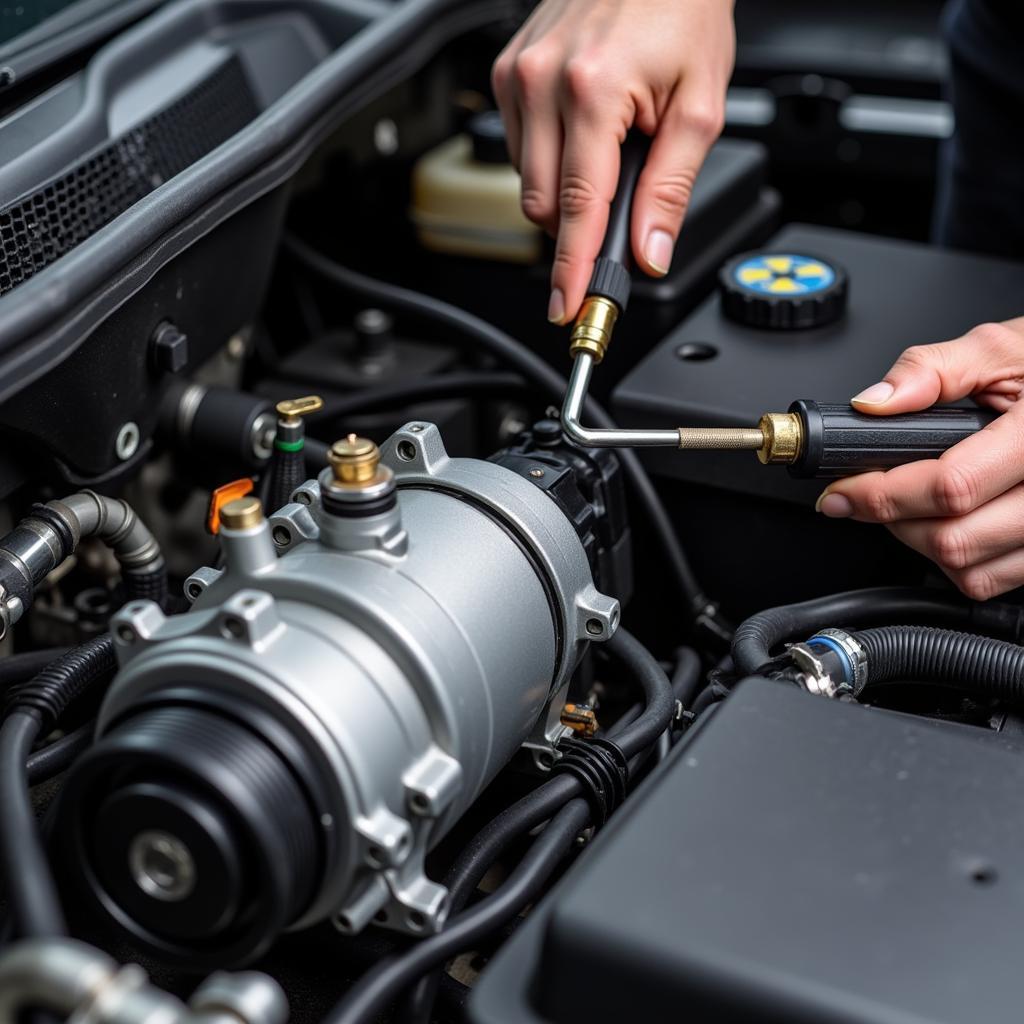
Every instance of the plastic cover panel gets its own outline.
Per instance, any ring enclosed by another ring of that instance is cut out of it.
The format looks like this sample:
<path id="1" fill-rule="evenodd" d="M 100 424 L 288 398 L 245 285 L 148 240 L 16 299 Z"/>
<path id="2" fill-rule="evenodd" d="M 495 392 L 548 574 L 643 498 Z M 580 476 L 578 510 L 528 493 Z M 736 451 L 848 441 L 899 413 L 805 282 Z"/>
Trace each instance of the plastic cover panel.
<path id="1" fill-rule="evenodd" d="M 231 57 L 193 88 L 164 109 L 89 154 L 66 171 L 0 212 L 0 296 L 6 293 L 74 248 L 154 189 L 195 162 L 250 122 L 260 112 L 238 58 Z"/>

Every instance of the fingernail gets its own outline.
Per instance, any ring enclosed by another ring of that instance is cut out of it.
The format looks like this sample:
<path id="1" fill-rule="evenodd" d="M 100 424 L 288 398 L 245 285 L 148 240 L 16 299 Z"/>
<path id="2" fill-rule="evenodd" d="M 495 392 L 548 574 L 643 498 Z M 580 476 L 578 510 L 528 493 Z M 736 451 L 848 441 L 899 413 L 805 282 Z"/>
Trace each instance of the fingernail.
<path id="1" fill-rule="evenodd" d="M 549 321 L 556 324 L 561 324 L 565 317 L 565 304 L 563 292 L 556 287 L 552 292 L 550 297 L 547 315 Z"/>
<path id="2" fill-rule="evenodd" d="M 661 275 L 667 274 L 671 263 L 674 245 L 672 237 L 667 231 L 656 229 L 649 233 L 645 249 L 645 256 L 651 268 Z"/>
<path id="3" fill-rule="evenodd" d="M 830 518 L 845 518 L 853 515 L 853 507 L 848 498 L 841 494 L 825 491 L 818 499 L 815 506 L 816 511 Z"/>
<path id="4" fill-rule="evenodd" d="M 891 398 L 895 390 L 894 386 L 888 382 L 884 381 L 873 385 L 864 390 L 854 397 L 851 401 L 858 404 L 875 405 L 883 404 Z"/>

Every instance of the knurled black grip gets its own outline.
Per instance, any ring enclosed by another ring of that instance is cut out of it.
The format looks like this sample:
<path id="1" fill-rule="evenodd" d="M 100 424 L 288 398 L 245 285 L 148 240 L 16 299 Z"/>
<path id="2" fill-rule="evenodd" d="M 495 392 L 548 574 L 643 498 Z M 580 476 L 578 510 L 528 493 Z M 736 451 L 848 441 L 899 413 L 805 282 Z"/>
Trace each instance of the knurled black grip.
<path id="1" fill-rule="evenodd" d="M 627 136 L 621 148 L 621 159 L 619 181 L 610 209 L 608 223 L 604 239 L 587 292 L 588 295 L 598 295 L 612 299 L 623 313 L 627 306 L 631 288 L 632 247 L 631 242 L 631 216 L 633 200 L 638 179 L 646 161 L 650 146 L 650 138 L 634 128 Z"/>
<path id="2" fill-rule="evenodd" d="M 863 414 L 846 404 L 821 404 L 807 400 L 793 402 L 789 410 L 801 417 L 803 438 L 800 458 L 788 468 L 793 476 L 804 478 L 834 479 L 865 472 L 883 470 L 914 461 L 936 458 L 951 447 L 992 422 L 997 414 L 982 409 L 938 407 L 919 412 L 883 417 Z"/>

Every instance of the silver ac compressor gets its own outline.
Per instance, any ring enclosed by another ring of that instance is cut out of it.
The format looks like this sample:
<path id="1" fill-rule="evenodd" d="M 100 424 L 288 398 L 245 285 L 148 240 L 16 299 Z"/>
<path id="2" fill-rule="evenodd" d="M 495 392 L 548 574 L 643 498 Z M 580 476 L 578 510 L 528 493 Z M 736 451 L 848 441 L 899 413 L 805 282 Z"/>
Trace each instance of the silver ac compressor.
<path id="1" fill-rule="evenodd" d="M 587 643 L 609 638 L 618 624 L 618 602 L 597 592 L 581 540 L 557 504 L 520 475 L 490 462 L 448 458 L 436 426 L 414 421 L 393 435 L 381 449 L 352 436 L 332 448 L 332 464 L 267 521 L 251 497 L 224 507 L 221 529 L 224 568 L 198 570 L 185 584 L 192 610 L 167 618 L 153 602 L 131 602 L 111 622 L 121 668 L 99 713 L 98 742 L 70 774 L 59 815 L 60 846 L 94 898 L 131 937 L 166 957 L 222 963 L 252 958 L 285 928 L 300 928 L 330 918 L 345 932 L 356 932 L 372 921 L 410 932 L 434 931 L 445 918 L 446 891 L 423 874 L 424 854 L 523 745 L 543 764 L 562 731 L 559 715 L 568 681 Z"/>

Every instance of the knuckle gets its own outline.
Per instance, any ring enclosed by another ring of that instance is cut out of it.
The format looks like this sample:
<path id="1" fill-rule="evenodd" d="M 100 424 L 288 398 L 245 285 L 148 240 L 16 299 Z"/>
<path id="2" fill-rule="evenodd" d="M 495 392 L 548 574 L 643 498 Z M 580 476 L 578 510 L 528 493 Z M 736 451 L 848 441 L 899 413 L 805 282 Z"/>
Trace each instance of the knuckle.
<path id="1" fill-rule="evenodd" d="M 571 219 L 578 218 L 587 214 L 601 201 L 598 192 L 593 183 L 581 174 L 570 173 L 563 176 L 559 192 L 559 209 L 562 215 Z"/>
<path id="2" fill-rule="evenodd" d="M 887 523 L 894 522 L 898 517 L 896 506 L 889 495 L 881 487 L 876 487 L 866 494 L 865 499 L 866 510 L 871 519 L 879 523 Z"/>
<path id="3" fill-rule="evenodd" d="M 954 580 L 961 592 L 973 600 L 984 601 L 1000 593 L 1002 589 L 998 581 L 989 570 L 982 568 L 973 568 L 957 575 Z"/>
<path id="4" fill-rule="evenodd" d="M 955 570 L 967 569 L 970 564 L 970 553 L 971 545 L 963 529 L 957 523 L 947 523 L 938 527 L 932 537 L 930 546 L 932 559 L 944 568 Z"/>
<path id="5" fill-rule="evenodd" d="M 941 351 L 939 345 L 920 345 L 910 347 L 903 352 L 895 364 L 900 367 L 915 369 L 930 368 L 941 362 Z"/>
<path id="6" fill-rule="evenodd" d="M 671 217 L 681 218 L 691 201 L 696 174 L 690 170 L 681 170 L 662 177 L 652 185 L 650 192 L 651 202 L 662 212 Z"/>
<path id="7" fill-rule="evenodd" d="M 576 56 L 570 59 L 566 64 L 563 71 L 563 79 L 566 92 L 575 103 L 584 106 L 588 105 L 597 98 L 605 73 L 600 63 L 592 58 Z"/>
<path id="8" fill-rule="evenodd" d="M 551 77 L 550 71 L 552 64 L 551 58 L 543 48 L 538 46 L 531 46 L 520 51 L 515 60 L 514 70 L 509 73 L 513 75 L 515 82 L 522 96 L 530 101 L 546 89 Z"/>
<path id="9" fill-rule="evenodd" d="M 492 88 L 496 94 L 504 93 L 510 84 L 512 76 L 513 58 L 510 54 L 504 53 L 492 65 L 491 78 Z"/>
<path id="10" fill-rule="evenodd" d="M 551 220 L 555 212 L 555 204 L 552 196 L 540 189 L 532 186 L 524 185 L 521 194 L 521 207 L 524 214 L 531 221 L 538 224 L 545 224 Z"/>
<path id="11" fill-rule="evenodd" d="M 553 261 L 553 270 L 552 275 L 555 279 L 560 277 L 564 279 L 567 275 L 571 275 L 582 263 L 579 257 L 569 249 L 559 246 L 556 251 Z"/>
<path id="12" fill-rule="evenodd" d="M 1020 343 L 1016 334 L 1002 323 L 983 323 L 971 329 L 966 336 L 971 342 L 989 350 L 1014 352 L 1019 355 Z"/>
<path id="13" fill-rule="evenodd" d="M 959 516 L 973 509 L 979 502 L 979 489 L 975 474 L 969 471 L 965 467 L 954 464 L 944 466 L 940 465 L 940 471 L 936 477 L 934 498 L 940 512 L 946 515 Z"/>
<path id="14" fill-rule="evenodd" d="M 717 103 L 707 103 L 688 106 L 683 112 L 682 117 L 683 123 L 687 129 L 699 138 L 709 143 L 715 140 L 721 132 L 724 126 L 724 109 L 722 105 Z"/>

